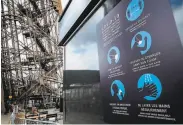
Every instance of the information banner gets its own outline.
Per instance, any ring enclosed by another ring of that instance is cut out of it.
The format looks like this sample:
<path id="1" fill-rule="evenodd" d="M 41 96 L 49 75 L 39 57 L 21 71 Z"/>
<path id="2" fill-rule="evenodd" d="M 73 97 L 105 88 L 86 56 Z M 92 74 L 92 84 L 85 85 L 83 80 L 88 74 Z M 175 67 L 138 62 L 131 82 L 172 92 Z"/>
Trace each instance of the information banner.
<path id="1" fill-rule="evenodd" d="M 169 0 L 122 0 L 97 26 L 98 41 L 98 46 L 100 69 L 101 91 L 103 97 L 104 117 L 105 122 L 112 123 L 183 123 L 183 50 L 176 26 Z"/>

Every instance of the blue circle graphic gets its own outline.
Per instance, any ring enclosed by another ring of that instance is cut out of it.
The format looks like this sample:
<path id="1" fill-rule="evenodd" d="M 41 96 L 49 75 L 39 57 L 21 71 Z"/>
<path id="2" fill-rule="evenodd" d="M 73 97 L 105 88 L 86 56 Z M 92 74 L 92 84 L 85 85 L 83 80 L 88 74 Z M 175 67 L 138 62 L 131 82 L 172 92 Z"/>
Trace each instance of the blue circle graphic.
<path id="1" fill-rule="evenodd" d="M 115 81 L 113 81 L 113 83 L 111 84 L 111 94 L 112 96 L 117 96 L 119 100 L 123 100 L 124 96 L 125 96 L 125 87 L 124 87 L 124 84 L 120 80 L 115 80 Z M 118 87 L 118 92 L 116 93 L 114 92 L 114 90 L 113 90 L 113 85 L 116 85 Z M 115 95 L 116 94 L 116 95 Z"/>
<path id="2" fill-rule="evenodd" d="M 129 4 L 126 11 L 126 17 L 129 21 L 133 21 L 137 19 L 142 13 L 144 8 L 144 0 L 132 0 Z"/>
<path id="3" fill-rule="evenodd" d="M 116 63 L 118 63 L 120 58 L 120 50 L 115 46 L 114 46 L 110 48 L 108 52 L 107 59 L 109 64 Z"/>
<path id="4" fill-rule="evenodd" d="M 151 35 L 147 32 L 145 31 L 141 31 L 137 33 L 133 38 L 131 42 L 131 49 L 133 49 L 135 47 L 142 48 L 141 52 L 140 50 L 141 55 L 143 55 L 147 53 L 151 47 L 152 41 Z"/>
<path id="5" fill-rule="evenodd" d="M 145 97 L 143 98 L 149 101 L 157 100 L 160 96 L 162 92 L 162 86 L 161 82 L 158 77 L 152 74 L 149 73 L 147 74 L 142 75 L 138 81 L 138 88 L 140 91 L 138 92 L 144 91 L 144 89 L 149 89 L 150 93 L 150 95 L 143 96 Z"/>

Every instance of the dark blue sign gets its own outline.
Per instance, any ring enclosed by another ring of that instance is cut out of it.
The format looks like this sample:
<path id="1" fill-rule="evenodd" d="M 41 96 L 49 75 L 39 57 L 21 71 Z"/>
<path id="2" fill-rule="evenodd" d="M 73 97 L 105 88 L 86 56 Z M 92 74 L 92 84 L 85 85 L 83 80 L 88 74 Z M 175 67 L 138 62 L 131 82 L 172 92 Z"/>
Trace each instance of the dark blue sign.
<path id="1" fill-rule="evenodd" d="M 183 123 L 182 115 L 183 111 L 183 100 L 181 95 L 183 95 L 183 48 L 178 34 L 169 0 L 123 0 L 97 25 L 99 61 L 101 88 L 101 92 L 103 97 L 104 111 L 104 121 L 108 123 L 113 123 L 120 124 L 124 123 L 128 124 L 139 123 Z"/>

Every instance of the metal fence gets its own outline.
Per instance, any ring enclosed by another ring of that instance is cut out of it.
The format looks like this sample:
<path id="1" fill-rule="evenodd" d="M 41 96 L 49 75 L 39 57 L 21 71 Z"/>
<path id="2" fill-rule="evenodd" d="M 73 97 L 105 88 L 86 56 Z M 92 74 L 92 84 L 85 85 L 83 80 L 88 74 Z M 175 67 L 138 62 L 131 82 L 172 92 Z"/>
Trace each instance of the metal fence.
<path id="1" fill-rule="evenodd" d="M 55 122 L 47 121 L 35 120 L 29 119 L 25 119 L 25 125 L 30 125 L 28 124 L 35 125 L 39 125 L 46 124 L 53 125 L 57 125 L 57 123 Z"/>
<path id="2" fill-rule="evenodd" d="M 56 125 L 59 123 L 48 121 L 44 121 L 38 120 L 28 119 L 16 118 L 15 120 L 15 124 L 29 125 L 31 124 L 32 125 L 38 125 L 47 124 L 52 125 Z"/>
<path id="3" fill-rule="evenodd" d="M 102 115 L 102 103 L 101 96 L 99 88 L 99 84 L 92 84 L 94 85 L 86 86 L 81 86 L 76 88 L 68 89 L 66 91 L 66 98 L 65 96 L 66 102 L 66 109 L 67 115 L 70 112 L 81 112 L 90 113 L 98 115 Z"/>

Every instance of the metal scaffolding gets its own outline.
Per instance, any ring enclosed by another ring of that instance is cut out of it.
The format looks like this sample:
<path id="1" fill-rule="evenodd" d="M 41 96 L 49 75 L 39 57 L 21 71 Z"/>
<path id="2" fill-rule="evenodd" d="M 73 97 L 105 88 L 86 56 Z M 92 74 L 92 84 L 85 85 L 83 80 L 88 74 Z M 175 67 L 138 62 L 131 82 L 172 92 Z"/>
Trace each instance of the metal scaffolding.
<path id="1" fill-rule="evenodd" d="M 62 48 L 57 46 L 59 42 L 58 39 L 58 21 L 60 10 L 58 11 L 54 0 L 1 0 L 1 38 L 1 54 L 2 82 L 5 95 L 5 100 L 12 96 L 18 100 L 24 100 L 27 96 L 34 95 L 42 95 L 44 101 L 45 95 L 58 96 L 62 95 L 62 83 L 63 79 L 62 77 L 63 53 Z"/>

